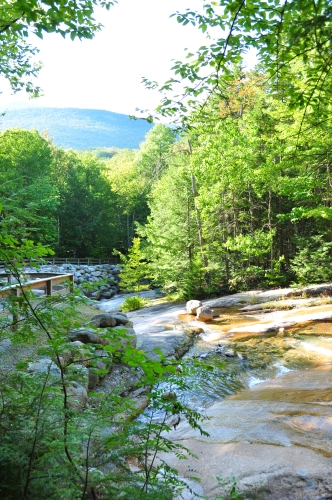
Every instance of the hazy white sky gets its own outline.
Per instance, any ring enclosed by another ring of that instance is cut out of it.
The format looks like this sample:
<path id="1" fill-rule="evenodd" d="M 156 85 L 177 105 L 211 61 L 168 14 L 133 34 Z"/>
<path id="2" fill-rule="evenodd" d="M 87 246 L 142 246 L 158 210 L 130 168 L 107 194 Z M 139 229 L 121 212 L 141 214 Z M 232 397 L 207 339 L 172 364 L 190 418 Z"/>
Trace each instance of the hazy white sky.
<path id="1" fill-rule="evenodd" d="M 44 97 L 31 101 L 25 93 L 21 92 L 13 96 L 7 83 L 0 80 L 0 112 L 15 103 L 37 106 L 93 108 L 134 115 L 136 108 L 153 110 L 160 102 L 161 95 L 155 91 L 146 90 L 140 81 L 143 76 L 163 84 L 171 75 L 172 59 L 183 60 L 185 56 L 184 47 L 193 52 L 206 42 L 205 36 L 196 28 L 191 25 L 182 26 L 177 23 L 176 18 L 170 18 L 171 13 L 184 11 L 187 7 L 199 9 L 202 4 L 202 0 L 118 0 L 119 3 L 108 11 L 101 9 L 97 11 L 95 16 L 104 26 L 103 30 L 97 34 L 93 40 L 73 41 L 54 34 L 48 35 L 41 42 L 36 36 L 30 41 L 40 48 L 39 59 L 45 64 L 36 83 L 44 90 Z"/>
<path id="2" fill-rule="evenodd" d="M 201 0 L 119 0 L 119 3 L 109 10 L 98 10 L 95 17 L 104 24 L 104 29 L 92 40 L 78 41 L 64 40 L 58 35 L 46 35 L 42 41 L 34 37 L 33 43 L 40 47 L 39 59 L 45 63 L 37 83 L 44 91 L 45 96 L 30 102 L 24 91 L 12 96 L 7 84 L 0 82 L 3 92 L 0 98 L 0 109 L 4 109 L 13 102 L 28 103 L 35 105 L 61 107 L 72 107 L 104 109 L 121 113 L 133 114 L 136 107 L 153 109 L 159 104 L 160 94 L 145 89 L 141 83 L 142 75 L 161 83 L 171 76 L 171 59 L 183 59 L 185 55 L 184 48 L 188 47 L 193 51 L 205 42 L 203 35 L 195 28 L 190 25 L 184 27 L 178 24 L 175 18 L 168 17 L 178 10 L 201 5 Z"/>

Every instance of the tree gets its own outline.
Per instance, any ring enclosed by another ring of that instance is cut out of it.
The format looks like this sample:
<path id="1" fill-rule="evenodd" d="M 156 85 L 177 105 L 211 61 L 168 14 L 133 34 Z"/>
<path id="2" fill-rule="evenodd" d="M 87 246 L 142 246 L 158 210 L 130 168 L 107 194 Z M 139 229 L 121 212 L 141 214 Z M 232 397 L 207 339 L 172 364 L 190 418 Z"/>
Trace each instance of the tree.
<path id="1" fill-rule="evenodd" d="M 232 77 L 232 65 L 241 63 L 245 52 L 252 48 L 256 51 L 260 65 L 264 70 L 267 80 L 272 83 L 271 91 L 285 95 L 292 106 L 301 107 L 303 119 L 309 114 L 316 114 L 316 122 L 321 121 L 330 111 L 326 108 L 332 91 L 330 44 L 330 36 L 332 24 L 330 2 L 326 0 L 315 2 L 308 0 L 291 0 L 286 2 L 258 0 L 247 2 L 243 0 L 220 0 L 218 1 L 204 1 L 201 10 L 188 9 L 183 13 L 178 12 L 174 15 L 179 23 L 184 25 L 191 23 L 203 32 L 208 32 L 212 41 L 203 46 L 194 54 L 188 53 L 186 62 L 176 61 L 173 67 L 176 76 L 168 80 L 159 90 L 166 93 L 158 111 L 167 116 L 182 115 L 186 121 L 189 110 L 196 107 L 200 97 L 206 103 L 206 96 L 214 93 L 223 98 L 224 87 Z M 184 91 L 178 96 L 173 97 L 173 88 L 180 82 L 185 82 Z M 156 86 L 155 82 L 146 82 L 148 86 Z"/>
<path id="2" fill-rule="evenodd" d="M 122 235 L 118 228 L 117 217 L 117 194 L 112 192 L 110 184 L 106 176 L 106 165 L 90 153 L 79 153 L 71 150 L 65 151 L 59 148 L 54 148 L 54 164 L 52 180 L 59 192 L 59 206 L 56 214 L 58 235 L 56 248 L 58 253 L 65 256 L 72 255 L 76 257 L 87 256 L 109 256 L 114 248 L 120 246 L 122 242 Z"/>
<path id="3" fill-rule="evenodd" d="M 117 195 L 117 216 L 118 230 L 123 234 L 123 248 L 129 248 L 132 244 L 135 232 L 135 222 L 144 223 L 148 214 L 147 199 L 147 185 L 145 177 L 141 174 L 136 161 L 137 155 L 137 151 L 125 149 L 112 156 L 114 157 L 107 162 L 107 177 L 110 183 L 112 191 Z"/>
<path id="4" fill-rule="evenodd" d="M 39 135 L 38 131 L 32 131 L 13 129 L 0 134 L 0 203 L 3 207 L 1 215 L 1 226 L 22 238 L 29 238 L 44 244 L 53 244 L 56 240 L 56 226 L 55 213 L 58 203 L 58 191 L 50 180 L 53 162 L 52 148 L 49 142 Z"/>
<path id="5" fill-rule="evenodd" d="M 122 268 L 119 275 L 120 279 L 120 285 L 124 290 L 133 291 L 139 296 L 141 291 L 149 288 L 149 285 L 143 283 L 143 280 L 149 277 L 150 272 L 146 261 L 145 261 L 141 252 L 140 243 L 140 238 L 135 237 L 132 246 L 129 250 L 127 256 L 120 253 L 121 252 L 116 252 L 120 257 Z"/>
<path id="6" fill-rule="evenodd" d="M 148 193 L 154 183 L 156 183 L 161 176 L 164 170 L 168 167 L 170 160 L 174 153 L 171 147 L 176 142 L 176 131 L 162 124 L 156 124 L 146 135 L 145 141 L 140 144 L 140 149 L 137 155 L 137 163 L 140 174 L 145 178 L 146 190 Z"/>
<path id="7" fill-rule="evenodd" d="M 71 39 L 93 38 L 94 35 L 102 26 L 93 19 L 93 11 L 99 5 L 109 9 L 117 0 L 84 0 L 80 1 L 60 0 L 48 0 L 44 1 L 32 0 L 27 0 L 23 2 L 19 0 L 6 0 L 1 4 L 0 23 L 0 49 L 1 53 L 0 74 L 7 79 L 15 92 L 24 89 L 35 97 L 39 94 L 41 88 L 34 86 L 30 78 L 36 76 L 40 68 L 40 64 L 32 61 L 38 50 L 26 41 L 32 33 L 42 39 L 45 33 L 57 33 L 64 37 L 69 35 Z"/>

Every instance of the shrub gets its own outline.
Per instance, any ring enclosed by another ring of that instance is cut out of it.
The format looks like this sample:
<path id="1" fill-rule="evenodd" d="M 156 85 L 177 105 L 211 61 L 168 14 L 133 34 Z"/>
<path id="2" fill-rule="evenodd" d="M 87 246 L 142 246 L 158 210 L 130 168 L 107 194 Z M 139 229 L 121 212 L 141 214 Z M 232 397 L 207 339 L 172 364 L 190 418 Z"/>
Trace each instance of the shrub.
<path id="1" fill-rule="evenodd" d="M 125 299 L 121 306 L 121 310 L 124 312 L 128 312 L 141 309 L 143 306 L 144 308 L 145 300 L 138 296 L 130 296 Z"/>
<path id="2" fill-rule="evenodd" d="M 322 236 L 315 236 L 304 242 L 306 246 L 300 250 L 291 263 L 291 267 L 296 274 L 296 281 L 298 284 L 305 285 L 315 283 L 329 282 L 332 278 L 331 258 L 332 254 L 332 242 L 325 242 Z"/>

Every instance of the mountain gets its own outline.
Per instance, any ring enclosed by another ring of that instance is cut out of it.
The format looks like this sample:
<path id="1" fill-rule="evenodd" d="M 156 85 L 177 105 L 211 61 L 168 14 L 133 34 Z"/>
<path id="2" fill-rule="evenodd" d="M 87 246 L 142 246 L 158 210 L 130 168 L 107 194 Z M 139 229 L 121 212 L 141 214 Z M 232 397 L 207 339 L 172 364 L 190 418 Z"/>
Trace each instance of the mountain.
<path id="1" fill-rule="evenodd" d="M 146 134 L 153 125 L 143 120 L 132 120 L 126 115 L 103 110 L 71 108 L 56 108 L 31 107 L 23 109 L 9 109 L 0 119 L 0 130 L 3 131 L 10 128 L 35 129 L 41 132 L 47 131 L 56 146 L 74 149 L 88 149 L 98 147 L 111 147 L 136 149 L 144 139 Z"/>

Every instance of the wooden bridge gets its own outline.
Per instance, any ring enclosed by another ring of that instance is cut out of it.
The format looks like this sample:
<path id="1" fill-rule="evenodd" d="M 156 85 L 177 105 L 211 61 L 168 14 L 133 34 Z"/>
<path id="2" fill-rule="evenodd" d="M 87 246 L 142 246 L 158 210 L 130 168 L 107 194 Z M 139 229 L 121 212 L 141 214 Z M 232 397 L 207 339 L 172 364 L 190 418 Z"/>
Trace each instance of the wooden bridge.
<path id="1" fill-rule="evenodd" d="M 51 296 L 57 294 L 72 293 L 74 288 L 74 274 L 37 273 L 31 273 L 22 276 L 22 283 L 17 283 L 11 284 L 13 277 L 10 273 L 0 273 L 0 282 L 6 280 L 7 286 L 0 287 L 0 299 L 11 293 L 15 293 L 17 297 L 22 294 L 22 290 L 30 290 L 37 289 L 44 290 L 46 295 Z"/>
<path id="2" fill-rule="evenodd" d="M 45 259 L 48 263 L 58 265 L 64 264 L 85 265 L 111 264 L 115 265 L 119 262 L 117 257 L 109 258 L 74 258 L 70 257 L 66 258 L 52 257 L 48 257 Z"/>

